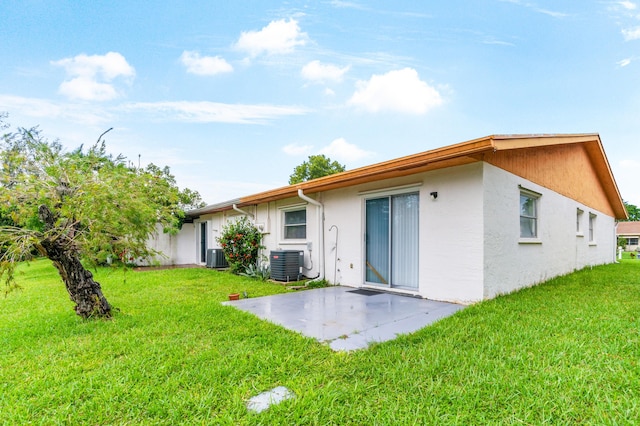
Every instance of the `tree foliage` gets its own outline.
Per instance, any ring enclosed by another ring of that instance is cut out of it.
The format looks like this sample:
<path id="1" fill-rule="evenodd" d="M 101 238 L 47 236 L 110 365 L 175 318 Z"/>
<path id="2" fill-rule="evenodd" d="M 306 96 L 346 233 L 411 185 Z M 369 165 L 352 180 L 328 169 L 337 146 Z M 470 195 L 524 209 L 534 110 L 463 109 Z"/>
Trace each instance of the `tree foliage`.
<path id="1" fill-rule="evenodd" d="M 640 209 L 636 206 L 625 201 L 624 200 L 624 205 L 627 211 L 629 217 L 629 221 L 640 221 Z"/>
<path id="2" fill-rule="evenodd" d="M 234 221 L 230 222 L 225 225 L 220 236 L 217 240 L 223 250 L 226 259 L 229 264 L 231 272 L 238 274 L 246 273 L 257 266 L 259 250 L 264 247 L 261 244 L 263 235 L 260 232 L 254 225 L 250 223 L 246 216 Z"/>
<path id="3" fill-rule="evenodd" d="M 107 154 L 105 142 L 98 142 L 86 150 L 82 146 L 72 151 L 65 151 L 60 143 L 46 141 L 37 129 L 20 129 L 16 132 L 4 134 L 0 143 L 0 216 L 4 220 L 0 229 L 0 276 L 7 284 L 12 285 L 14 268 L 17 262 L 28 259 L 36 253 L 50 258 L 58 269 L 72 300 L 76 303 L 76 312 L 82 316 L 110 316 L 110 307 L 101 292 L 99 284 L 94 282 L 90 273 L 80 261 L 88 265 L 126 263 L 159 255 L 146 244 L 159 223 L 166 232 L 177 233 L 185 216 L 181 207 L 201 203 L 198 193 L 180 191 L 168 168 L 161 168 L 152 164 L 143 169 L 128 166 L 124 157 Z"/>
<path id="4" fill-rule="evenodd" d="M 332 160 L 324 155 L 310 155 L 308 160 L 295 167 L 294 172 L 290 177 L 289 184 L 294 184 L 299 183 L 345 171 L 345 166 L 337 162 Z"/>

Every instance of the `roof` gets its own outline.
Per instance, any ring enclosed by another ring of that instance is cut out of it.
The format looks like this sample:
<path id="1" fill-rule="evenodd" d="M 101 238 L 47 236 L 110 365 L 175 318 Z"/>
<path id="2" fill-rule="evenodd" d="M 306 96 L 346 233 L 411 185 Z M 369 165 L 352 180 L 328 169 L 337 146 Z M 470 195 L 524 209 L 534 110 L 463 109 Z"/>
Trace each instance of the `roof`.
<path id="1" fill-rule="evenodd" d="M 195 216 L 229 210 L 235 205 L 239 207 L 259 204 L 297 196 L 298 189 L 302 189 L 307 195 L 315 193 L 433 170 L 483 161 L 490 162 L 500 154 L 526 150 L 529 154 L 555 147 L 581 147 L 601 188 L 602 198 L 600 205 L 607 204 L 605 211 L 609 211 L 617 219 L 627 219 L 627 214 L 598 134 L 544 134 L 530 135 L 493 135 L 439 148 L 370 165 L 296 184 L 282 187 L 208 206 L 187 212 L 188 216 Z M 498 167 L 504 167 L 497 162 Z"/>
<path id="2" fill-rule="evenodd" d="M 626 221 L 624 222 L 618 222 L 616 230 L 616 235 L 623 235 L 640 236 L 640 221 Z"/>

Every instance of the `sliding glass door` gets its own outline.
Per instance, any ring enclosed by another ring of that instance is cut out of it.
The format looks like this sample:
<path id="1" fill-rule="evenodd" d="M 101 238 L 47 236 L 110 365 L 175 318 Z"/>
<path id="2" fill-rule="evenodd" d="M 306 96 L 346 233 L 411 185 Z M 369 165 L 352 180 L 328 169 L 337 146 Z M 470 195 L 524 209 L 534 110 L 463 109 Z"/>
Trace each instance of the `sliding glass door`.
<path id="1" fill-rule="evenodd" d="M 367 199 L 365 203 L 365 279 L 367 283 L 390 287 L 396 287 L 414 289 L 418 287 L 419 211 L 419 193 L 410 193 Z"/>

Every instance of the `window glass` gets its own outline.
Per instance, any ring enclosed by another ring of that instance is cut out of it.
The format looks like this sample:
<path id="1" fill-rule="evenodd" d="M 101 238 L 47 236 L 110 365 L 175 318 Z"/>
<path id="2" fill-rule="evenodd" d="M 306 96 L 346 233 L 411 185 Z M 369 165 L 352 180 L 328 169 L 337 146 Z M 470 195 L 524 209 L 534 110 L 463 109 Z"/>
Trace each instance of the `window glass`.
<path id="1" fill-rule="evenodd" d="M 284 213 L 284 239 L 306 239 L 306 209 L 302 209 L 304 210 L 286 211 Z"/>
<path id="2" fill-rule="evenodd" d="M 577 209 L 576 226 L 576 231 L 578 234 L 582 234 L 582 228 L 581 221 L 582 223 L 583 212 L 581 209 Z"/>
<path id="3" fill-rule="evenodd" d="M 535 238 L 538 236 L 537 225 L 537 202 L 538 198 L 532 195 L 524 193 L 521 193 L 520 198 L 520 237 L 525 238 Z"/>
<path id="4" fill-rule="evenodd" d="M 591 242 L 595 241 L 595 227 L 596 215 L 590 213 L 589 218 L 589 241 Z"/>

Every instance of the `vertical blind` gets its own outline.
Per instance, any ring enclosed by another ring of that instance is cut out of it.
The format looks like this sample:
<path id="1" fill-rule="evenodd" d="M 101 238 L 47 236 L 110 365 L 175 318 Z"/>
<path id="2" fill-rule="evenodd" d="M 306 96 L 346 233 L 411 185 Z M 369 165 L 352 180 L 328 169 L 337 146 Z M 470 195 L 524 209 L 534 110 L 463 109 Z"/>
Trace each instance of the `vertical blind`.
<path id="1" fill-rule="evenodd" d="M 416 288 L 418 284 L 419 216 L 419 193 L 411 193 L 366 200 L 366 281 L 393 286 Z"/>

